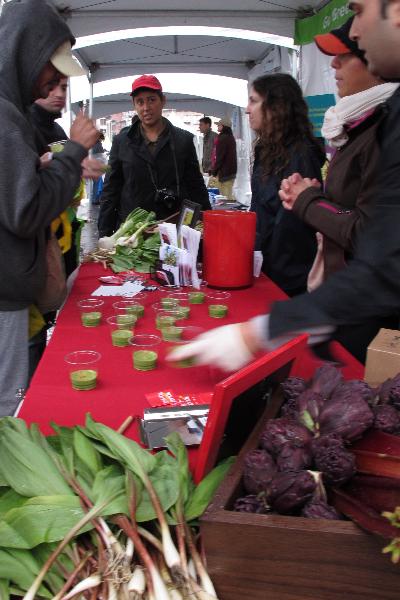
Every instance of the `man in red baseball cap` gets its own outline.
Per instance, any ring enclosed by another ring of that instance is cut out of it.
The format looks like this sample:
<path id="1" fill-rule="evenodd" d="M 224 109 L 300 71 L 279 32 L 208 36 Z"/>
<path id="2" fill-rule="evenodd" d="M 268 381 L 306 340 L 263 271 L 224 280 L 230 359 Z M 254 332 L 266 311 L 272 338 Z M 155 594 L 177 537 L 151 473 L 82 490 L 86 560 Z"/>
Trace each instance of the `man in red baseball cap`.
<path id="1" fill-rule="evenodd" d="M 139 207 L 155 212 L 158 219 L 164 219 L 180 211 L 183 200 L 188 199 L 199 204 L 202 210 L 211 208 L 209 202 L 208 195 L 200 169 L 191 133 L 176 127 L 162 115 L 166 100 L 160 81 L 153 75 L 144 74 L 133 81 L 131 95 L 137 116 L 130 127 L 123 130 L 114 139 L 110 154 L 109 164 L 111 168 L 103 190 L 98 224 L 100 236 L 110 236 L 134 208 Z"/>

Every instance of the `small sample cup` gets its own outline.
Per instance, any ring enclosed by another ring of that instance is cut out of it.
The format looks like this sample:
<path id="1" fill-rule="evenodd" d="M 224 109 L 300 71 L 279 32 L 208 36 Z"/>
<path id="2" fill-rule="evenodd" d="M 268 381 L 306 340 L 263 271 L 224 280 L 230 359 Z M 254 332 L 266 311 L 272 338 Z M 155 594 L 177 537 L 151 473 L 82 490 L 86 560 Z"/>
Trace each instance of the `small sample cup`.
<path id="1" fill-rule="evenodd" d="M 85 350 L 68 353 L 64 359 L 69 368 L 69 375 L 72 388 L 81 391 L 86 391 L 94 389 L 97 385 L 98 371 L 98 363 L 101 357 L 100 352 Z"/>
<path id="2" fill-rule="evenodd" d="M 94 327 L 98 326 L 101 322 L 102 314 L 101 310 L 104 304 L 104 300 L 97 299 L 91 298 L 78 301 L 78 307 L 80 311 L 81 317 L 81 322 L 84 327 Z"/>
<path id="3" fill-rule="evenodd" d="M 226 303 L 226 301 L 232 296 L 229 292 L 221 290 L 210 290 L 207 294 L 207 299 L 213 304 Z"/>
<path id="4" fill-rule="evenodd" d="M 119 313 L 126 313 L 135 315 L 138 318 L 144 315 L 144 306 L 135 300 L 123 300 L 113 303 L 113 308 Z"/>
<path id="5" fill-rule="evenodd" d="M 222 318 L 226 316 L 228 312 L 228 307 L 227 305 L 219 304 L 210 304 L 208 307 L 208 312 L 210 317 L 215 318 Z"/>
<path id="6" fill-rule="evenodd" d="M 192 291 L 188 293 L 188 299 L 189 303 L 194 304 L 200 304 L 204 303 L 205 299 L 206 296 L 204 292 L 200 290 L 195 290 L 197 291 Z"/>
<path id="7" fill-rule="evenodd" d="M 156 368 L 158 356 L 157 347 L 161 341 L 160 337 L 152 334 L 140 334 L 133 336 L 129 343 L 134 349 L 132 356 L 134 369 L 141 371 L 148 371 Z"/>
<path id="8" fill-rule="evenodd" d="M 123 347 L 128 346 L 129 342 L 133 336 L 136 320 L 136 316 L 128 313 L 129 314 L 120 314 L 111 316 L 106 319 L 111 331 L 111 338 L 113 346 Z"/>

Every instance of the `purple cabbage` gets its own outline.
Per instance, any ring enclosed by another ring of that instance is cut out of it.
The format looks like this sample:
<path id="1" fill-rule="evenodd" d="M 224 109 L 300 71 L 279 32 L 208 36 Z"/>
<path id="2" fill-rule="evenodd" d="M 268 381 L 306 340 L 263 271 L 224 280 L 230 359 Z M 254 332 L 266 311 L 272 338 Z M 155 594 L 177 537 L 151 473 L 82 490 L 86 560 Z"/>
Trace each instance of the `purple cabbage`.
<path id="1" fill-rule="evenodd" d="M 260 449 L 256 449 L 246 454 L 244 459 L 243 472 L 243 481 L 245 489 L 248 494 L 256 494 L 265 491 L 271 481 L 277 470 L 274 460 L 266 450 Z"/>
<path id="2" fill-rule="evenodd" d="M 334 436 L 325 436 L 317 440 L 315 440 L 312 445 L 314 462 L 316 469 L 322 473 L 324 481 L 329 485 L 334 486 L 338 486 L 342 485 L 354 475 L 356 470 L 354 455 L 345 448 L 342 441 Z"/>
<path id="3" fill-rule="evenodd" d="M 330 364 L 325 364 L 316 369 L 316 370 L 310 384 L 310 389 L 315 392 L 322 395 L 325 398 L 330 398 L 337 386 L 342 383 L 343 379 L 341 372 L 334 366 Z"/>
<path id="4" fill-rule="evenodd" d="M 318 433 L 319 429 L 319 420 L 321 411 L 325 401 L 324 397 L 320 394 L 310 389 L 302 393 L 297 399 L 298 420 L 311 431 L 314 433 Z"/>
<path id="5" fill-rule="evenodd" d="M 396 380 L 391 387 L 389 393 L 389 400 L 390 404 L 398 410 L 400 410 L 400 381 Z"/>
<path id="6" fill-rule="evenodd" d="M 281 387 L 283 391 L 283 395 L 285 400 L 289 400 L 297 398 L 307 387 L 307 383 L 303 378 L 299 377 L 290 377 L 281 383 Z"/>
<path id="7" fill-rule="evenodd" d="M 374 418 L 373 412 L 366 401 L 360 395 L 351 393 L 348 389 L 336 394 L 324 403 L 320 415 L 320 434 L 338 433 L 345 441 L 352 441 L 358 438 L 372 425 Z"/>
<path id="8" fill-rule="evenodd" d="M 268 497 L 268 500 L 273 510 L 281 514 L 290 514 L 305 505 L 313 496 L 316 489 L 316 483 L 314 478 L 309 471 L 304 470 L 302 471 L 294 472 L 278 473 L 272 480 Z"/>
<path id="9" fill-rule="evenodd" d="M 347 380 L 349 381 L 344 381 L 335 389 L 335 393 L 334 395 L 348 392 L 357 395 L 359 398 L 360 396 L 369 404 L 374 404 L 374 400 L 376 393 L 365 381 L 359 380 Z"/>
<path id="10" fill-rule="evenodd" d="M 394 406 L 392 406 L 389 404 L 385 404 L 379 405 L 373 408 L 374 416 L 374 420 L 373 427 L 378 430 L 388 433 L 396 433 L 400 428 L 400 415 Z"/>
<path id="11" fill-rule="evenodd" d="M 385 404 L 391 402 L 391 395 L 393 389 L 393 398 L 395 398 L 400 390 L 400 373 L 393 378 L 388 379 L 378 386 L 377 391 L 376 389 L 379 399 L 379 404 Z"/>
<path id="12" fill-rule="evenodd" d="M 312 519 L 318 519 L 341 520 L 342 516 L 338 513 L 336 509 L 328 504 L 322 500 L 313 500 L 305 505 L 301 512 L 301 516 Z"/>
<path id="13" fill-rule="evenodd" d="M 234 510 L 238 512 L 252 513 L 263 514 L 270 512 L 270 509 L 268 505 L 265 500 L 265 498 L 262 494 L 256 495 L 251 494 L 237 499 L 234 504 Z"/>
<path id="14" fill-rule="evenodd" d="M 280 418 L 276 419 L 268 420 L 260 439 L 260 446 L 264 449 L 268 451 L 273 455 L 277 455 L 281 450 L 283 445 L 289 442 L 295 446 L 299 447 L 303 447 L 310 443 L 312 436 L 310 432 L 303 426 L 288 418 Z"/>
<path id="15" fill-rule="evenodd" d="M 300 447 L 288 442 L 282 448 L 276 458 L 276 464 L 280 472 L 297 471 L 304 469 L 308 469 L 312 463 L 311 445 L 310 444 Z"/>

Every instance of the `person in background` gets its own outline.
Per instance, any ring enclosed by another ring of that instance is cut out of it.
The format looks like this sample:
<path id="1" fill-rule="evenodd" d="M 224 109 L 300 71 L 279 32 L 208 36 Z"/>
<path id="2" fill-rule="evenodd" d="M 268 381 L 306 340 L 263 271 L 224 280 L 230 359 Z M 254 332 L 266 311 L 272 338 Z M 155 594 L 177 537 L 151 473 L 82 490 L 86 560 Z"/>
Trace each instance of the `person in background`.
<path id="1" fill-rule="evenodd" d="M 65 109 L 68 89 L 68 77 L 62 77 L 56 87 L 51 90 L 47 98 L 39 98 L 32 104 L 29 110 L 31 120 L 35 126 L 39 151 L 43 149 L 43 155 L 48 149 L 48 145 L 54 142 L 67 140 L 68 136 L 62 127 L 55 121 L 62 117 L 62 110 Z"/>
<path id="2" fill-rule="evenodd" d="M 0 416 L 12 415 L 20 400 L 19 390 L 27 388 L 28 374 L 28 329 L 29 307 L 37 302 L 46 280 L 46 247 L 50 223 L 69 205 L 80 182 L 82 172 L 82 162 L 98 137 L 98 132 L 92 121 L 80 114 L 71 127 L 70 140 L 46 167 L 42 167 L 35 140 L 34 130 L 28 118 L 27 109 L 38 98 L 47 96 L 63 77 L 84 74 L 83 70 L 72 56 L 71 48 L 75 41 L 69 28 L 53 6 L 42 0 L 12 0 L 3 5 L 0 17 L 0 116 L 2 135 L 0 139 L 0 162 L 3 167 L 0 173 L 0 252 L 3 258 L 0 269 L 0 403 Z M 99 162 L 86 159 L 83 170 L 87 176 L 98 176 L 101 166 Z"/>
<path id="3" fill-rule="evenodd" d="M 338 326 L 364 322 L 372 318 L 390 315 L 400 311 L 400 239 L 399 234 L 400 212 L 400 89 L 398 88 L 387 102 L 387 112 L 377 131 L 381 152 L 378 177 L 375 188 L 375 204 L 373 213 L 364 230 L 360 233 L 353 260 L 344 268 L 334 274 L 313 292 L 274 304 L 269 315 L 261 315 L 249 321 L 214 329 L 170 356 L 174 361 L 193 356 L 199 364 L 212 364 L 226 370 L 237 370 L 250 361 L 259 349 L 272 350 L 300 333 L 309 332 L 309 344 L 315 344 L 330 338 Z M 400 80 L 400 0 L 358 0 L 349 3 L 349 7 L 355 14 L 349 35 L 365 53 L 370 72 L 387 80 Z M 291 190 L 291 178 L 282 183 L 281 197 L 285 201 Z"/>
<path id="4" fill-rule="evenodd" d="M 172 125 L 162 114 L 166 101 L 160 81 L 154 75 L 142 75 L 133 81 L 131 95 L 138 118 L 134 120 L 130 128 L 123 130 L 114 138 L 109 159 L 109 171 L 104 185 L 98 223 L 100 237 L 111 235 L 125 219 L 130 212 L 137 207 L 156 212 L 157 219 L 165 219 L 179 212 L 184 200 L 188 199 L 199 204 L 203 210 L 211 208 L 206 187 L 200 171 L 192 134 Z"/>
<path id="5" fill-rule="evenodd" d="M 250 91 L 248 105 L 246 111 L 249 116 L 250 127 L 256 132 L 255 153 L 251 184 L 252 192 L 251 209 L 257 215 L 256 244 L 255 250 L 262 253 L 263 261 L 263 272 L 291 297 L 305 291 L 309 272 L 314 260 L 317 249 L 314 229 L 300 220 L 296 215 L 283 209 L 279 196 L 279 191 L 282 179 L 296 171 L 321 183 L 321 168 L 326 157 L 312 132 L 312 126 L 308 118 L 308 110 L 299 85 L 290 75 L 280 73 L 263 76 L 253 81 Z"/>
<path id="6" fill-rule="evenodd" d="M 338 103 L 326 112 L 322 132 L 329 145 L 336 150 L 328 170 L 324 192 L 310 181 L 299 176 L 297 183 L 291 186 L 291 194 L 287 196 L 284 207 L 290 210 L 306 223 L 319 231 L 319 251 L 308 279 L 308 288 L 311 292 L 331 274 L 343 268 L 353 255 L 358 235 L 372 214 L 375 196 L 374 184 L 378 175 L 380 148 L 377 138 L 377 131 L 385 115 L 385 103 L 397 88 L 398 84 L 386 82 L 369 72 L 364 53 L 348 36 L 353 20 L 352 16 L 345 24 L 329 33 L 316 36 L 314 40 L 321 51 L 334 57 L 331 64 L 335 72 L 339 99 Z M 375 319 L 361 325 L 340 328 L 335 334 L 335 338 L 363 363 L 365 360 L 366 349 L 381 327 L 392 329 L 398 326 L 397 316 Z"/>
<path id="7" fill-rule="evenodd" d="M 91 204 L 96 205 L 100 204 L 100 197 L 102 189 L 103 177 L 101 177 L 93 182 L 91 192 Z M 99 139 L 95 145 L 92 150 L 92 155 L 100 154 L 104 154 L 105 150 L 102 143 L 105 139 L 104 133 L 100 132 Z"/>
<path id="8" fill-rule="evenodd" d="M 237 171 L 237 163 L 236 142 L 231 129 L 232 123 L 228 117 L 223 117 L 217 124 L 219 135 L 214 141 L 215 162 L 211 165 L 211 173 L 216 179 L 216 185 L 219 189 L 220 194 L 227 197 L 230 201 L 234 200 L 232 191 Z"/>
<path id="9" fill-rule="evenodd" d="M 68 89 L 68 77 L 62 77 L 59 83 L 50 92 L 47 98 L 39 98 L 30 106 L 29 111 L 30 120 L 34 127 L 37 147 L 38 151 L 41 156 L 50 150 L 49 145 L 55 142 L 61 141 L 65 142 L 68 138 L 67 134 L 61 126 L 55 121 L 62 117 L 62 110 L 65 109 Z M 61 221 L 55 233 L 58 239 L 62 239 L 61 243 L 66 273 L 67 278 L 77 267 L 78 263 L 78 251 L 75 244 L 75 239 L 80 226 L 76 218 L 76 212 L 74 208 L 69 207 L 62 216 Z M 63 246 L 64 240 L 62 238 L 66 235 L 69 241 L 66 244 L 65 249 Z M 69 232 L 64 232 L 66 228 Z M 71 204 L 73 200 L 71 197 Z"/>
<path id="10" fill-rule="evenodd" d="M 203 173 L 208 174 L 211 172 L 212 158 L 212 154 L 214 143 L 216 139 L 218 134 L 211 129 L 212 123 L 211 119 L 208 117 L 204 117 L 199 120 L 199 129 L 203 136 L 203 148 L 202 165 L 202 169 Z"/>

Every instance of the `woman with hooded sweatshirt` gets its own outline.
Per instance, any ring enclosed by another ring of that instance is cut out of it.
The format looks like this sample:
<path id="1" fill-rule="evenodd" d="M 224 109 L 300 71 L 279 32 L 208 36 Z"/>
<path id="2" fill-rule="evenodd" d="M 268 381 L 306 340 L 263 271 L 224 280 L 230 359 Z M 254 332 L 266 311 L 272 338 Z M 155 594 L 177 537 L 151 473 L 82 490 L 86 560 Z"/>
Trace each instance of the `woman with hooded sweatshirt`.
<path id="1" fill-rule="evenodd" d="M 308 279 L 308 291 L 315 289 L 331 274 L 343 268 L 352 257 L 359 232 L 365 225 L 372 213 L 375 197 L 375 184 L 377 177 L 380 152 L 377 130 L 386 113 L 385 102 L 399 86 L 394 83 L 386 83 L 369 71 L 363 53 L 349 37 L 353 16 L 345 24 L 329 33 L 316 36 L 314 40 L 321 51 L 333 57 L 331 65 L 335 72 L 339 100 L 335 106 L 330 108 L 325 115 L 322 134 L 335 152 L 328 170 L 324 192 L 319 185 L 297 175 L 291 177 L 289 193 L 282 205 L 318 231 L 318 253 Z M 398 318 L 372 321 L 359 327 L 341 328 L 336 338 L 360 360 L 364 361 L 367 345 L 381 327 L 397 327 Z"/>
<path id="2" fill-rule="evenodd" d="M 291 297 L 306 290 L 307 276 L 313 262 L 317 248 L 314 230 L 292 213 L 284 210 L 278 194 L 282 180 L 298 170 L 304 177 L 315 178 L 321 182 L 321 167 L 325 160 L 325 155 L 312 132 L 312 127 L 308 117 L 308 110 L 299 85 L 291 75 L 280 73 L 261 77 L 252 82 L 247 109 L 250 126 L 256 133 L 255 154 L 251 185 L 252 189 L 251 210 L 257 213 L 257 224 L 256 251 L 262 251 L 264 273 Z"/>

